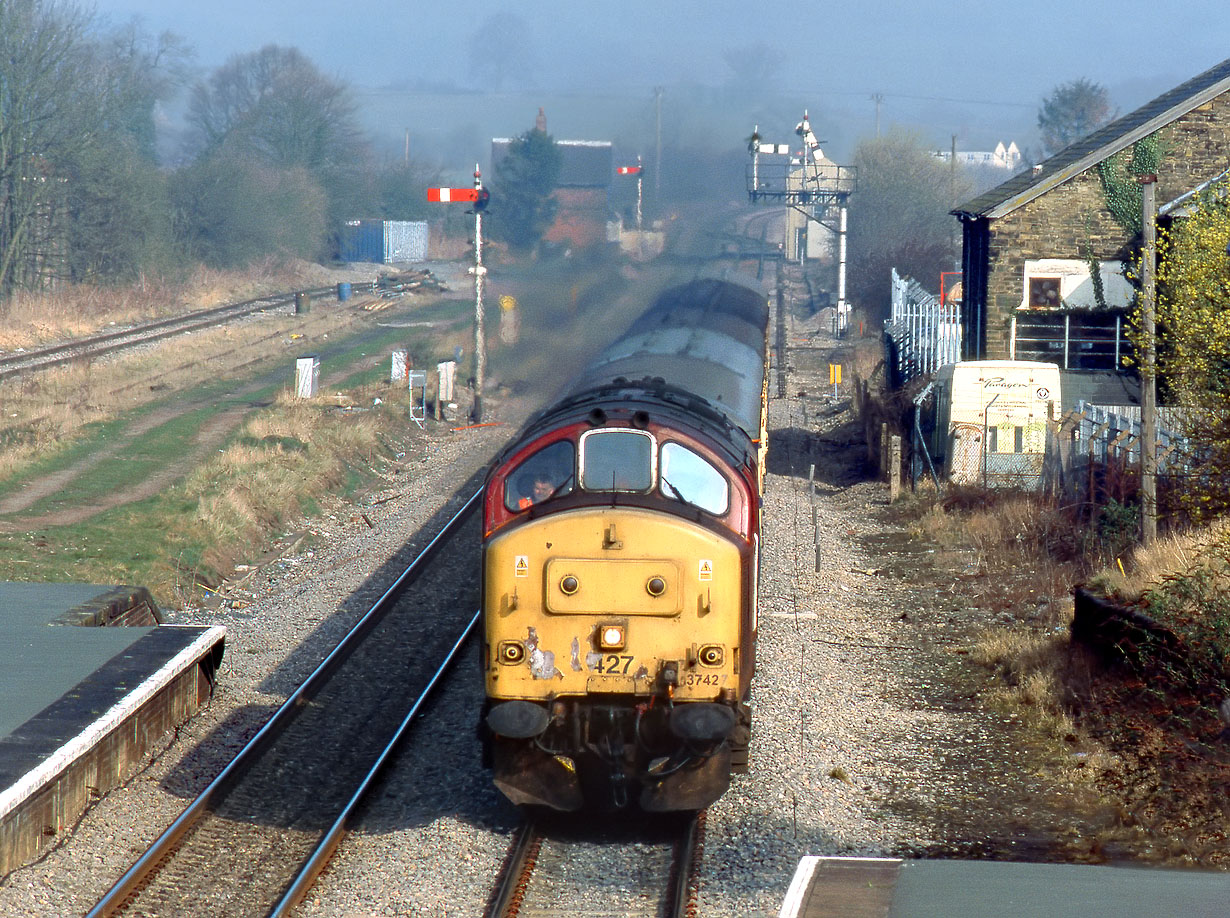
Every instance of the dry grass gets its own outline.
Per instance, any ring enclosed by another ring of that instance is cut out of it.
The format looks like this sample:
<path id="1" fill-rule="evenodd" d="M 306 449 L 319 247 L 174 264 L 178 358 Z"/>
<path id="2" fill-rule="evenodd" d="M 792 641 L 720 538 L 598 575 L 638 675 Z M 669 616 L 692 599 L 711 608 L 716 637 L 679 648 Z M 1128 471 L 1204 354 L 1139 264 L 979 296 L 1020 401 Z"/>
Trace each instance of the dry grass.
<path id="1" fill-rule="evenodd" d="M 1033 631 L 996 629 L 983 634 L 971 651 L 971 660 L 997 673 L 1000 684 L 992 694 L 994 699 L 1007 707 L 1023 713 L 1032 727 L 1052 739 L 1068 740 L 1075 735 L 1075 727 L 1067 711 L 1066 666 L 1068 641 L 1066 635 L 1042 634 Z"/>
<path id="2" fill-rule="evenodd" d="M 983 631 L 970 647 L 970 659 L 990 672 L 995 680 L 987 698 L 999 709 L 1018 718 L 1038 744 L 1040 759 L 1059 780 L 1087 782 L 1111 767 L 1111 757 L 1079 730 L 1073 719 L 1073 663 L 1068 635 L 1072 612 L 1071 592 L 1083 569 L 1074 553 L 1076 542 L 1071 521 L 1037 494 L 950 490 L 942 500 L 933 494 L 924 497 L 914 510 L 913 532 L 922 540 L 938 547 L 937 559 L 949 558 L 950 567 L 962 575 L 972 604 L 1004 618 L 1004 625 Z"/>
<path id="3" fill-rule="evenodd" d="M 1213 548 L 1226 545 L 1230 540 L 1230 521 L 1222 521 L 1206 527 L 1160 537 L 1151 547 L 1137 546 L 1126 560 L 1119 560 L 1104 568 L 1091 578 L 1090 586 L 1103 594 L 1124 602 L 1136 602 L 1148 591 L 1159 586 L 1172 577 L 1195 569 Z M 1223 589 L 1230 589 L 1229 583 Z"/>
<path id="4" fill-rule="evenodd" d="M 241 272 L 217 271 L 201 266 L 180 283 L 148 277 L 129 287 L 66 286 L 52 293 L 19 292 L 0 306 L 0 350 L 10 350 L 35 347 L 93 333 L 112 325 L 129 324 L 250 298 L 266 293 L 302 287 L 306 278 L 329 283 L 319 267 L 292 260 L 267 260 Z"/>
<path id="5" fill-rule="evenodd" d="M 360 318 L 351 310 L 322 310 L 306 315 L 274 315 L 255 318 L 239 324 L 166 339 L 138 351 L 20 377 L 0 384 L 0 401 L 5 407 L 0 423 L 0 480 L 18 475 L 34 461 L 47 458 L 71 444 L 88 425 L 106 421 L 177 392 L 189 391 L 245 369 L 291 357 L 330 334 L 341 332 Z"/>
<path id="6" fill-rule="evenodd" d="M 388 409 L 338 410 L 334 396 L 299 401 L 286 394 L 272 407 L 248 419 L 235 442 L 197 467 L 178 490 L 195 509 L 192 520 L 184 522 L 197 530 L 200 542 L 208 546 L 200 559 L 203 571 L 225 572 L 250 556 L 252 546 L 263 544 L 290 520 L 302 515 L 307 504 L 328 495 L 342 493 L 352 469 L 372 467 L 387 451 L 386 442 L 396 442 L 406 435 L 404 418 Z M 352 392 L 355 401 L 372 405 L 374 391 L 388 397 L 387 390 Z M 186 585 L 178 585 L 181 600 L 192 598 Z"/>

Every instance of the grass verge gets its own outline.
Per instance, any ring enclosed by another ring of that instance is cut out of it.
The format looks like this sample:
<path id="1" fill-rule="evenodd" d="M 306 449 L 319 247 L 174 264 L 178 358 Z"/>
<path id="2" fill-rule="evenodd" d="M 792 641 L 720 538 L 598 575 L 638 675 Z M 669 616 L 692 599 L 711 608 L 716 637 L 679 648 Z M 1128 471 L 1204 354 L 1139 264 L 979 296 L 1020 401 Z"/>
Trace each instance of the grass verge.
<path id="1" fill-rule="evenodd" d="M 148 586 L 165 605 L 181 605 L 217 585 L 236 562 L 260 552 L 286 525 L 323 500 L 351 496 L 356 490 L 379 484 L 397 467 L 396 454 L 410 451 L 412 437 L 423 435 L 407 429 L 404 392 L 387 384 L 371 383 L 346 392 L 348 405 L 340 405 L 335 395 L 300 402 L 282 395 L 273 406 L 249 417 L 221 450 L 203 460 L 185 479 L 146 499 L 116 507 L 69 526 L 0 535 L 0 579 L 138 583 Z M 162 446 L 174 448 L 174 432 L 197 423 L 200 412 L 184 415 L 165 427 Z M 64 496 L 64 501 L 77 502 L 89 499 L 89 490 L 83 486 Z M 92 477 L 88 488 L 106 488 L 107 474 Z"/>
<path id="2" fill-rule="evenodd" d="M 1105 515 L 1096 527 L 1031 495 L 952 491 L 944 501 L 931 494 L 904 503 L 901 510 L 918 536 L 948 554 L 952 571 L 965 580 L 973 601 L 995 615 L 997 621 L 971 647 L 970 658 L 991 672 L 995 686 L 989 701 L 1030 727 L 1039 744 L 1039 762 L 1059 763 L 1059 774 L 1094 790 L 1116 815 L 1088 845 L 1094 857 L 1225 868 L 1229 865 L 1230 731 L 1218 709 L 1229 692 L 1210 690 L 1209 672 L 1224 672 L 1230 640 L 1230 530 L 1224 527 L 1164 540 L 1148 551 L 1126 549 L 1118 514 Z M 1081 583 L 1140 609 L 1179 634 L 1189 651 L 1189 667 L 1135 668 L 1116 665 L 1069 640 L 1072 587 Z"/>

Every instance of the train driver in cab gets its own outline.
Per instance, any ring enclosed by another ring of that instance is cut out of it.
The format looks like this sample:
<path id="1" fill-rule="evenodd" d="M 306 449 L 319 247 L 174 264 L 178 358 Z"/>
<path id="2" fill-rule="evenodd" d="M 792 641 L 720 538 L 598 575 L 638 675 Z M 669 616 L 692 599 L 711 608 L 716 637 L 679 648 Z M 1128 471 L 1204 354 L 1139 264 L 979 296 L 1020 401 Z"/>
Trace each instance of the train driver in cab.
<path id="1" fill-rule="evenodd" d="M 571 444 L 562 442 L 547 447 L 526 460 L 510 482 L 514 486 L 506 502 L 510 509 L 525 510 L 550 498 L 568 493 L 572 490 L 572 465 L 573 453 Z"/>

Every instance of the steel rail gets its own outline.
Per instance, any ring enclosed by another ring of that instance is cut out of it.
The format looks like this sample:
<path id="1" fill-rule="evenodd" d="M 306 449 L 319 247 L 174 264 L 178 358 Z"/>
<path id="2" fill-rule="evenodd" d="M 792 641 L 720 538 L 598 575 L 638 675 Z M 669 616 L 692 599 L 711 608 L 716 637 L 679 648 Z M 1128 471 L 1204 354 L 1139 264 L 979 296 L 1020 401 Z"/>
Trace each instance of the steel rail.
<path id="1" fill-rule="evenodd" d="M 354 812 L 370 790 L 401 742 L 424 703 L 432 696 L 439 681 L 451 668 L 460 649 L 474 633 L 481 618 L 481 610 L 477 610 L 409 711 L 380 755 L 316 847 L 306 859 L 302 868 L 281 899 L 269 913 L 270 918 L 283 918 L 300 902 L 326 864 L 340 842 L 346 826 Z"/>
<path id="2" fill-rule="evenodd" d="M 541 839 L 536 825 L 528 819 L 522 826 L 506 862 L 500 884 L 488 910 L 488 918 L 516 918 L 525 892 L 527 868 L 531 865 Z"/>
<path id="3" fill-rule="evenodd" d="M 161 861 L 173 850 L 207 810 L 224 797 L 235 785 L 248 765 L 258 757 L 297 714 L 299 709 L 308 703 L 347 657 L 356 649 L 446 541 L 451 538 L 480 503 L 483 489 L 479 488 L 465 503 L 317 667 L 296 689 L 243 748 L 87 914 L 85 918 L 106 918 L 120 911 L 127 901 L 159 867 Z"/>
<path id="4" fill-rule="evenodd" d="M 680 820 L 681 829 L 671 848 L 670 871 L 661 883 L 656 913 L 668 918 L 696 918 L 697 875 L 703 838 L 705 811 L 699 811 L 687 817 L 686 823 Z M 485 913 L 486 918 L 518 918 L 527 897 L 533 902 L 535 894 L 533 890 L 534 878 L 544 837 L 533 819 L 527 819 L 520 828 L 503 866 L 498 885 Z M 575 903 L 561 901 L 558 906 L 549 908 L 549 914 L 575 912 Z M 539 902 L 533 909 L 533 914 L 545 914 Z"/>
<path id="5" fill-rule="evenodd" d="M 326 293 L 332 288 L 316 288 L 309 290 L 271 295 L 247 301 L 219 306 L 140 324 L 121 330 L 81 338 L 43 348 L 0 356 L 0 367 L 9 367 L 0 371 L 1 378 L 51 366 L 73 359 L 80 359 L 77 355 L 66 357 L 57 356 L 84 349 L 88 356 L 99 356 L 139 343 L 157 340 L 216 324 L 221 317 L 236 317 L 285 306 L 300 294 L 311 296 Z M 109 346 L 103 346 L 109 342 L 118 342 Z"/>
<path id="6" fill-rule="evenodd" d="M 690 818 L 676 849 L 674 873 L 670 890 L 670 897 L 665 914 L 668 918 L 688 918 L 695 912 L 690 908 L 693 902 L 694 890 L 693 881 L 698 860 L 697 855 L 706 811 L 699 811 Z"/>

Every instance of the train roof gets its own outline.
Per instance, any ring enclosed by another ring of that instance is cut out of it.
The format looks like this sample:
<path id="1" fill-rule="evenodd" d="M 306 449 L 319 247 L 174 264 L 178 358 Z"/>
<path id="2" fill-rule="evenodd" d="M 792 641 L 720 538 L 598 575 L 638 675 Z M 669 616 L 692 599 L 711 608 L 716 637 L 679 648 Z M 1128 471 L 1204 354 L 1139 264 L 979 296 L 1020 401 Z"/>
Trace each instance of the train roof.
<path id="1" fill-rule="evenodd" d="M 702 278 L 665 290 L 623 336 L 599 355 L 573 382 L 561 404 L 606 391 L 606 397 L 616 401 L 621 390 L 640 389 L 648 399 L 666 398 L 721 417 L 751 438 L 759 436 L 764 374 L 768 308 L 766 295 L 743 282 L 720 278 Z"/>

